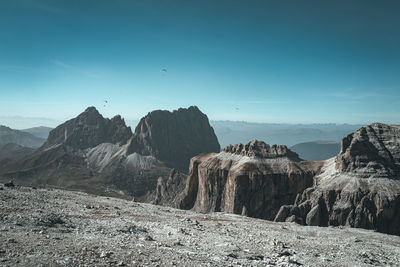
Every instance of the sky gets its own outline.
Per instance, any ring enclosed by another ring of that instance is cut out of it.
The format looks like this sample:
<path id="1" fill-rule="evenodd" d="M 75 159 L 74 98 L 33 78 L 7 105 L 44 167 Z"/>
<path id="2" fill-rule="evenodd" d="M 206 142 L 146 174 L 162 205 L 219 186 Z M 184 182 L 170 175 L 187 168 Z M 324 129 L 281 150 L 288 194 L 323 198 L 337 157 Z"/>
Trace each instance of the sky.
<path id="1" fill-rule="evenodd" d="M 400 123 L 400 1 L 339 0 L 335 1 L 288 0 L 270 1 L 230 1 L 112 0 L 1 0 L 0 5 L 0 125 L 27 118 L 48 126 L 76 116 L 88 106 L 95 106 L 107 118 L 120 113 L 126 120 L 136 120 L 156 109 L 174 109 L 196 105 L 212 120 L 224 120 L 283 123 L 342 123 L 365 124 L 373 122 Z"/>

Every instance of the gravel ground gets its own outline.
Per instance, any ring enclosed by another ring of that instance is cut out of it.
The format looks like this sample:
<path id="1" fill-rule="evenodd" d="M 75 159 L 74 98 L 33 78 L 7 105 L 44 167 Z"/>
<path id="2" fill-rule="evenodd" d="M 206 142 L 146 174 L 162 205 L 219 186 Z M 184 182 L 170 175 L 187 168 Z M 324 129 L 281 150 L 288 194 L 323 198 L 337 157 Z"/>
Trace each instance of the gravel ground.
<path id="1" fill-rule="evenodd" d="M 250 266 L 400 266 L 400 237 L 383 234 L 361 229 L 341 228 L 306 227 L 290 223 L 277 223 L 225 213 L 204 214 L 118 199 L 90 195 L 78 192 L 20 187 L 11 188 L 0 185 L 0 228 L 0 266 L 235 266 L 239 265 Z"/>

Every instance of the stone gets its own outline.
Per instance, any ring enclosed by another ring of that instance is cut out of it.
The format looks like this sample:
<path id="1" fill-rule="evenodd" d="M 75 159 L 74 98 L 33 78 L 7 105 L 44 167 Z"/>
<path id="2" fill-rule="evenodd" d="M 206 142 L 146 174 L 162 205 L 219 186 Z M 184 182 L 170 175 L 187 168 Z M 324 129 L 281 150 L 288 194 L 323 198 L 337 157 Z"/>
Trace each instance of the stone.
<path id="1" fill-rule="evenodd" d="M 51 131 L 47 140 L 43 147 L 46 148 L 59 144 L 63 144 L 69 147 L 80 149 L 84 149 L 94 147 L 102 143 L 126 143 L 132 136 L 132 131 L 125 123 L 119 114 L 111 119 L 106 119 L 99 113 L 95 107 L 88 107 L 86 110 L 75 118 L 68 121 L 60 125 Z"/>
<path id="2" fill-rule="evenodd" d="M 109 258 L 113 253 L 114 252 L 110 252 L 102 251 L 100 255 L 100 258 Z"/>
<path id="3" fill-rule="evenodd" d="M 212 127 L 210 125 L 207 116 L 203 113 L 194 105 L 186 109 L 181 108 L 172 112 L 161 110 L 152 111 L 141 119 L 135 130 L 133 139 L 129 148 L 129 153 L 137 152 L 142 155 L 149 156 L 153 156 L 171 167 L 182 171 L 187 172 L 191 158 L 201 153 L 220 152 L 220 145 Z"/>
<path id="4" fill-rule="evenodd" d="M 320 225 L 321 217 L 320 219 L 321 214 L 319 205 L 317 203 L 317 205 L 313 207 L 309 213 L 307 214 L 306 219 L 306 224 L 312 226 L 318 226 Z"/>
<path id="5" fill-rule="evenodd" d="M 158 205 L 165 205 L 173 207 L 179 207 L 180 198 L 180 194 L 184 189 L 187 176 L 180 172 L 175 169 L 172 169 L 168 177 L 166 180 L 161 177 L 158 179 L 153 201 L 150 203 Z"/>
<path id="6" fill-rule="evenodd" d="M 376 230 L 384 233 L 400 235 L 400 175 L 399 171 L 400 161 L 400 126 L 375 123 L 364 127 L 342 139 L 342 145 L 341 150 L 337 157 L 324 161 L 321 170 L 314 178 L 313 186 L 303 191 L 301 195 L 297 197 L 294 204 L 282 208 L 275 218 L 276 221 L 283 221 L 294 214 L 307 225 L 326 226 L 348 226 Z"/>
<path id="7" fill-rule="evenodd" d="M 14 188 L 15 186 L 14 182 L 12 180 L 4 184 L 5 188 L 6 187 Z"/>
<path id="8" fill-rule="evenodd" d="M 213 129 L 210 125 L 207 116 L 196 107 L 182 108 L 172 112 L 159 110 L 151 112 L 141 119 L 133 134 L 120 115 L 115 116 L 111 119 L 104 118 L 94 107 L 90 107 L 76 117 L 63 123 L 51 131 L 47 140 L 44 145 L 27 157 L 6 163 L 0 169 L 0 176 L 13 177 L 24 184 L 37 185 L 47 184 L 69 189 L 73 188 L 100 195 L 130 195 L 136 197 L 141 201 L 149 202 L 154 200 L 154 192 L 157 186 L 158 178 L 162 179 L 170 190 L 163 190 L 171 201 L 175 194 L 167 182 L 172 169 L 176 170 L 175 174 L 171 176 L 170 182 L 182 181 L 182 186 L 186 178 L 190 158 L 198 154 L 208 152 L 219 152 L 220 148 L 218 141 Z"/>
<path id="9" fill-rule="evenodd" d="M 381 123 L 374 123 L 364 127 L 342 139 L 340 152 L 336 159 L 336 168 L 342 173 L 353 173 L 363 177 L 385 177 L 393 179 L 400 179 L 400 125 L 389 125 Z"/>
<path id="10" fill-rule="evenodd" d="M 222 152 L 218 153 L 201 154 L 191 159 L 189 173 L 186 183 L 185 190 L 181 193 L 179 207 L 183 209 L 193 209 L 200 212 L 207 212 L 222 211 L 254 217 L 273 220 L 277 214 L 281 206 L 291 204 L 303 190 L 312 185 L 314 176 L 318 170 L 320 163 L 302 161 L 296 153 L 290 151 L 286 146 L 268 145 L 261 141 L 254 140 L 246 145 L 240 144 L 226 147 Z"/>

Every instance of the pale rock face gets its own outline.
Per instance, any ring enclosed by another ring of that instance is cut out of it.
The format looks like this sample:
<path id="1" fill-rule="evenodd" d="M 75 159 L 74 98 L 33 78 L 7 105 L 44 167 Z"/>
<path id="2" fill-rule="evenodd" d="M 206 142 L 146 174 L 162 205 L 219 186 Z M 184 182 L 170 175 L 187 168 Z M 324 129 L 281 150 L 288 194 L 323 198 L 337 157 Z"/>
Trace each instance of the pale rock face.
<path id="1" fill-rule="evenodd" d="M 124 163 L 127 168 L 148 170 L 154 167 L 158 164 L 161 164 L 155 157 L 151 156 L 144 156 L 137 153 L 134 153 L 127 156 L 125 161 L 124 162 Z"/>
<path id="2" fill-rule="evenodd" d="M 254 140 L 245 145 L 242 144 L 230 145 L 224 148 L 223 151 L 233 154 L 244 156 L 262 158 L 271 158 L 286 157 L 290 158 L 294 160 L 300 161 L 297 154 L 288 149 L 285 145 L 273 145 L 271 146 L 261 141 Z"/>
<path id="3" fill-rule="evenodd" d="M 345 173 L 351 172 L 361 177 L 385 177 L 393 179 L 400 179 L 400 125 L 388 125 L 380 123 L 375 123 L 368 126 L 364 127 L 342 139 L 342 146 L 341 151 L 337 158 L 337 168 L 340 172 Z"/>
<path id="4" fill-rule="evenodd" d="M 151 168 L 161 164 L 157 159 L 152 156 L 144 156 L 137 153 L 127 154 L 128 144 L 124 145 L 113 144 L 109 143 L 104 143 L 90 149 L 86 152 L 86 159 L 88 163 L 89 167 L 101 173 L 105 168 L 114 166 L 119 165 L 123 166 L 129 169 L 140 169 L 147 170 Z"/>
<path id="5" fill-rule="evenodd" d="M 321 173 L 314 178 L 314 186 L 309 188 L 299 195 L 294 205 L 282 206 L 274 221 L 284 221 L 294 215 L 299 223 L 309 225 L 329 226 L 346 225 L 361 228 L 372 229 L 386 233 L 400 235 L 400 179 L 399 175 L 400 153 L 400 142 L 399 125 L 388 125 L 375 123 L 360 129 L 342 140 L 342 149 L 338 156 L 324 162 Z"/>
<path id="6" fill-rule="evenodd" d="M 101 144 L 88 150 L 86 154 L 86 159 L 88 163 L 89 167 L 99 172 L 101 172 L 112 160 L 121 148 L 120 146 L 110 143 L 103 143 Z"/>
<path id="7" fill-rule="evenodd" d="M 297 194 L 311 185 L 313 176 L 318 168 L 318 164 L 311 164 L 300 160 L 297 155 L 284 146 L 271 146 L 259 141 L 253 141 L 246 145 L 227 146 L 223 152 L 217 153 L 203 154 L 192 158 L 188 178 L 186 182 L 186 187 L 179 207 L 186 209 L 193 209 L 200 212 L 223 211 L 238 214 L 245 214 L 249 216 L 267 219 L 273 219 L 281 206 L 293 202 Z"/>

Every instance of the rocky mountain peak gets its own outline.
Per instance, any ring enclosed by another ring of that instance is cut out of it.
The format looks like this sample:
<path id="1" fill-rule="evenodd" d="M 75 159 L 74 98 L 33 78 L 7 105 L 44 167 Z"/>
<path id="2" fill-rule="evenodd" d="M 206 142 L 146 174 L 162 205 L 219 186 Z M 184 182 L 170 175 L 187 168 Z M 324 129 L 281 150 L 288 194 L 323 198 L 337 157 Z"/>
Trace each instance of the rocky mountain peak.
<path id="1" fill-rule="evenodd" d="M 97 109 L 93 106 L 89 106 L 89 108 L 88 106 L 82 114 L 87 113 L 95 113 L 100 114 Z"/>
<path id="2" fill-rule="evenodd" d="M 0 130 L 7 130 L 11 131 L 12 129 L 6 126 L 2 125 L 0 125 Z"/>
<path id="3" fill-rule="evenodd" d="M 182 170 L 187 170 L 189 164 L 190 158 L 201 153 L 216 152 L 220 152 L 220 146 L 213 129 L 210 125 L 207 116 L 194 106 L 187 108 L 181 108 L 172 112 L 164 110 L 158 110 L 148 113 L 145 117 L 141 119 L 135 130 L 134 136 L 129 149 L 130 153 L 136 152 L 143 155 L 151 155 L 173 167 Z"/>
<path id="4" fill-rule="evenodd" d="M 43 147 L 47 147 L 58 144 L 64 144 L 71 147 L 79 149 L 84 149 L 96 146 L 102 143 L 124 143 L 133 136 L 130 127 L 127 127 L 124 121 L 120 116 L 116 116 L 112 119 L 106 119 L 99 113 L 95 107 L 88 107 L 84 112 L 80 114 L 75 118 L 68 121 L 60 125 L 51 131 L 47 141 Z"/>
<path id="5" fill-rule="evenodd" d="M 223 151 L 229 153 L 245 156 L 263 158 L 269 158 L 286 157 L 298 159 L 298 155 L 294 152 L 293 152 L 284 145 L 273 145 L 271 146 L 262 141 L 254 140 L 245 145 L 242 144 L 230 145 L 224 148 Z"/>
<path id="6" fill-rule="evenodd" d="M 374 123 L 364 127 L 342 139 L 341 144 L 341 150 L 336 159 L 336 166 L 341 173 L 350 172 L 358 174 L 361 176 L 369 177 L 372 175 L 376 177 L 386 177 L 399 179 L 400 173 L 400 125 L 389 125 L 381 123 Z"/>

